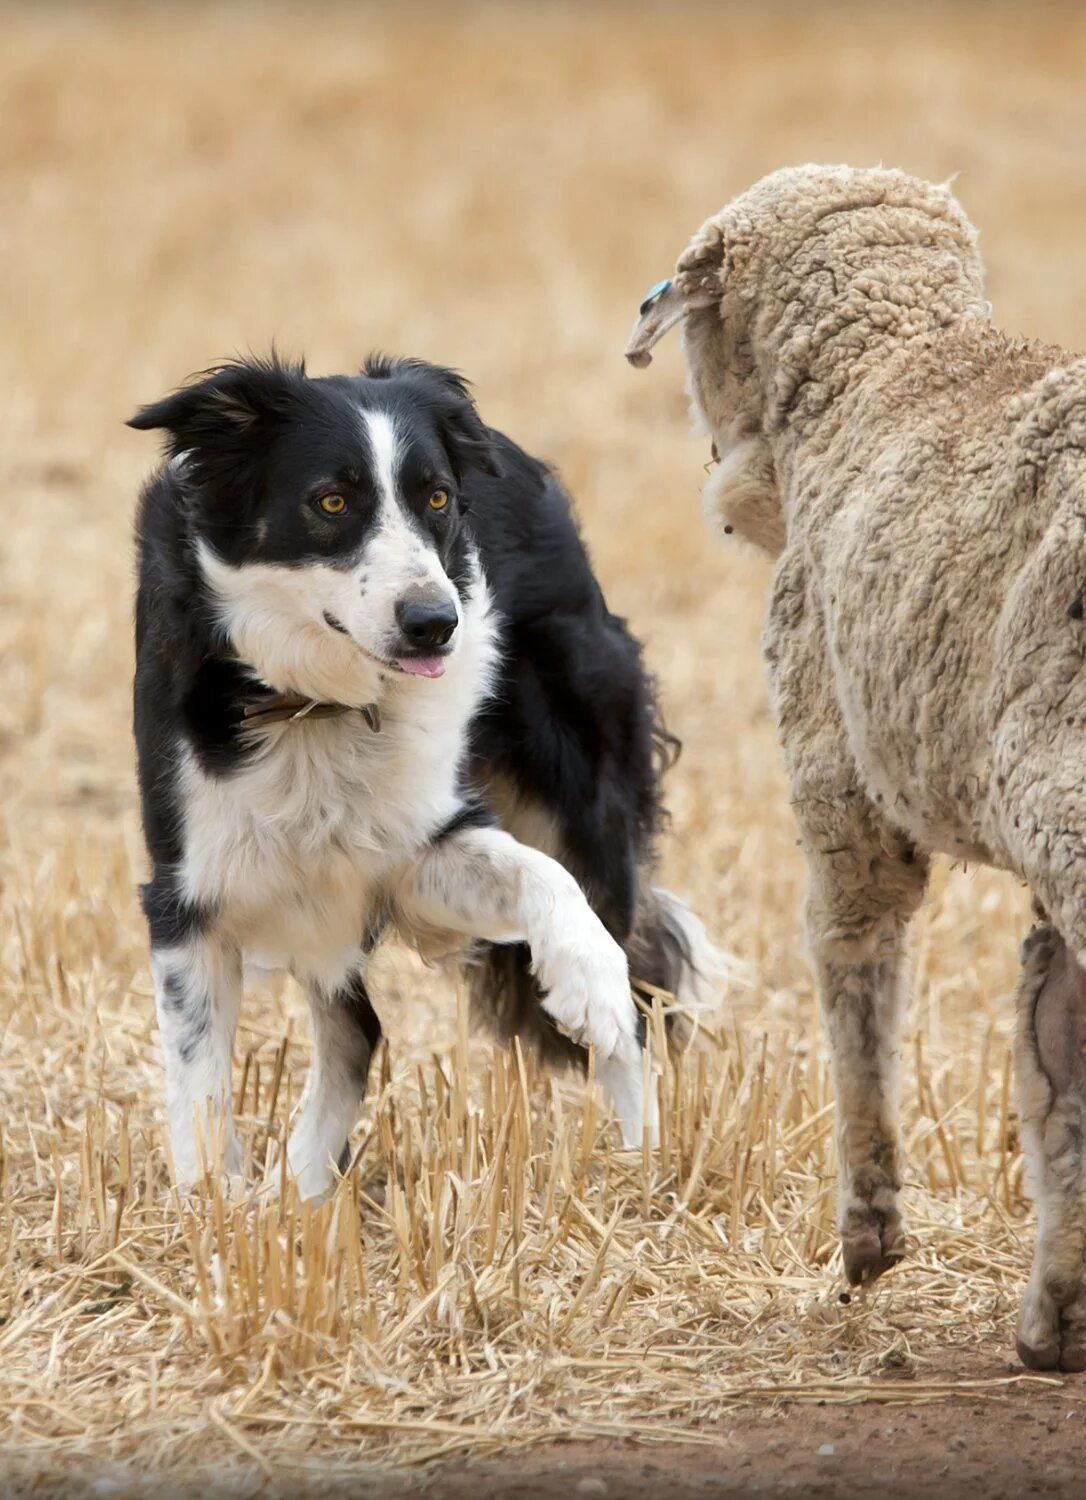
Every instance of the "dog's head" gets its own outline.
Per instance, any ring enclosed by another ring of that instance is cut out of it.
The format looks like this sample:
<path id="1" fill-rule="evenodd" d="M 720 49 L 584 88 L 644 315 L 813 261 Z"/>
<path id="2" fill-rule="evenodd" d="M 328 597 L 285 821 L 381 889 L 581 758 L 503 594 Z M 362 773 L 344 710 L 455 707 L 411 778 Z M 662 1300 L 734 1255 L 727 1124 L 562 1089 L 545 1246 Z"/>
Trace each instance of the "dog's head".
<path id="1" fill-rule="evenodd" d="M 341 701 L 366 702 L 377 696 L 382 675 L 437 678 L 457 650 L 472 571 L 462 521 L 473 472 L 498 473 L 492 440 L 458 374 L 420 361 L 372 358 L 358 377 L 310 378 L 303 367 L 274 359 L 226 364 L 138 412 L 129 424 L 139 429 L 166 429 L 199 569 L 220 622 L 237 652 L 273 687 Z"/>
<path id="2" fill-rule="evenodd" d="M 949 189 L 890 170 L 808 166 L 777 171 L 741 195 L 705 223 L 681 255 L 673 278 L 655 286 L 642 306 L 625 354 L 634 366 L 648 365 L 654 345 L 670 328 L 680 323 L 691 402 L 697 424 L 711 437 L 716 464 L 704 493 L 707 512 L 722 530 L 738 532 L 775 556 L 783 548 L 786 530 L 771 441 L 802 407 L 805 416 L 816 415 L 847 380 L 851 360 L 889 334 L 906 336 L 947 325 L 966 314 L 987 313 L 975 232 Z"/>

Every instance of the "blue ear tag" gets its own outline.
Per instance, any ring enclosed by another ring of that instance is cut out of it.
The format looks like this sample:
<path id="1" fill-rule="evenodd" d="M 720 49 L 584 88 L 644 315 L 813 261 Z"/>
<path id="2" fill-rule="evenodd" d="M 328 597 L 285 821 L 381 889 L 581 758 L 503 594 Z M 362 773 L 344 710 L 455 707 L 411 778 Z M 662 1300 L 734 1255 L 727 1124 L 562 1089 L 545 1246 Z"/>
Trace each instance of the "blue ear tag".
<path id="1" fill-rule="evenodd" d="M 672 279 L 665 279 L 654 285 L 647 294 L 639 309 L 639 315 L 643 316 L 672 288 Z"/>

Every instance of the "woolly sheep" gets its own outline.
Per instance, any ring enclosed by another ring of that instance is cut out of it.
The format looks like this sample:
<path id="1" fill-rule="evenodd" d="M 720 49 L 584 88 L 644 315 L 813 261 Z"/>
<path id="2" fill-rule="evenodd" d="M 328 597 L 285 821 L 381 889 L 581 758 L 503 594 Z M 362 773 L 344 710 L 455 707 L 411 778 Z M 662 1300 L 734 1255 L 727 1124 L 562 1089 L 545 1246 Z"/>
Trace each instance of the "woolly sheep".
<path id="1" fill-rule="evenodd" d="M 905 991 L 904 930 L 923 897 L 932 853 L 981 862 L 1018 874 L 1034 893 L 1040 924 L 1027 940 L 1017 1000 L 1018 1093 L 1040 1222 L 1033 1270 L 1019 1313 L 1019 1356 L 1032 1368 L 1086 1370 L 1086 620 L 1086 359 L 1002 333 L 992 324 L 974 230 L 949 190 L 894 171 L 809 166 L 773 173 L 707 221 L 680 258 L 675 278 L 649 297 L 626 354 L 638 365 L 670 324 L 680 321 L 692 402 L 719 459 L 704 492 L 710 519 L 777 557 L 764 643 L 794 808 L 810 870 L 808 930 L 832 1051 L 838 1102 L 841 1237 L 846 1275 L 854 1284 L 876 1276 L 904 1254 L 896 1070 Z"/>

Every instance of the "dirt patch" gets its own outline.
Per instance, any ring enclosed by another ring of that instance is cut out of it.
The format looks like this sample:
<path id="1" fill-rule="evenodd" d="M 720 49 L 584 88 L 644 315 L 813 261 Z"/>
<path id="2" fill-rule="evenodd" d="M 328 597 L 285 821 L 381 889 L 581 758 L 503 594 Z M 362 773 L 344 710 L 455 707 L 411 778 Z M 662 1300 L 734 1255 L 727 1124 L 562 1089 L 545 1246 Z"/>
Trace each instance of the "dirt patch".
<path id="1" fill-rule="evenodd" d="M 674 1500 L 706 1496 L 802 1496 L 814 1500 L 909 1500 L 950 1500 L 1081 1500 L 1086 1451 L 1083 1415 L 1060 1411 L 1054 1402 L 1052 1411 L 1021 1408 L 996 1414 L 971 1408 L 910 1408 L 891 1418 L 877 1408 L 859 1407 L 842 1414 L 774 1412 L 744 1415 L 725 1425 L 721 1447 L 679 1445 L 646 1457 L 645 1450 L 609 1444 L 596 1448 L 580 1445 L 534 1451 L 512 1462 L 482 1463 L 464 1471 L 443 1470 L 427 1479 L 426 1487 L 447 1500 L 498 1500 L 514 1494 L 521 1500 L 639 1497 Z"/>
<path id="2" fill-rule="evenodd" d="M 1086 1381 L 1069 1380 L 1060 1385 L 1020 1384 L 1003 1397 L 975 1400 L 964 1387 L 954 1399 L 939 1398 L 926 1405 L 781 1403 L 764 1409 L 742 1409 L 724 1417 L 701 1435 L 704 1441 L 651 1448 L 619 1441 L 554 1445 L 464 1467 L 440 1466 L 398 1493 L 439 1492 L 444 1500 L 497 1500 L 514 1493 L 522 1500 L 640 1497 L 675 1500 L 705 1496 L 801 1496 L 825 1500 L 950 1500 L 1081 1500 L 1086 1469 Z"/>

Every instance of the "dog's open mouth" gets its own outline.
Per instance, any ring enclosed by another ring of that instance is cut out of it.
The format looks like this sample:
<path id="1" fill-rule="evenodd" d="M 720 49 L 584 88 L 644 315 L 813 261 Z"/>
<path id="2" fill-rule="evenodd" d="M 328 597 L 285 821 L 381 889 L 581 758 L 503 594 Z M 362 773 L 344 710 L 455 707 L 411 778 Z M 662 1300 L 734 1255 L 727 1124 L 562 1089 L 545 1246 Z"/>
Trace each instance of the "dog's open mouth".
<path id="1" fill-rule="evenodd" d="M 402 672 L 406 675 L 435 679 L 444 675 L 445 669 L 444 655 L 406 655 L 391 659 L 381 658 L 359 643 L 336 616 L 325 610 L 322 616 L 330 628 L 349 638 L 354 646 L 377 665 L 387 670 Z"/>

